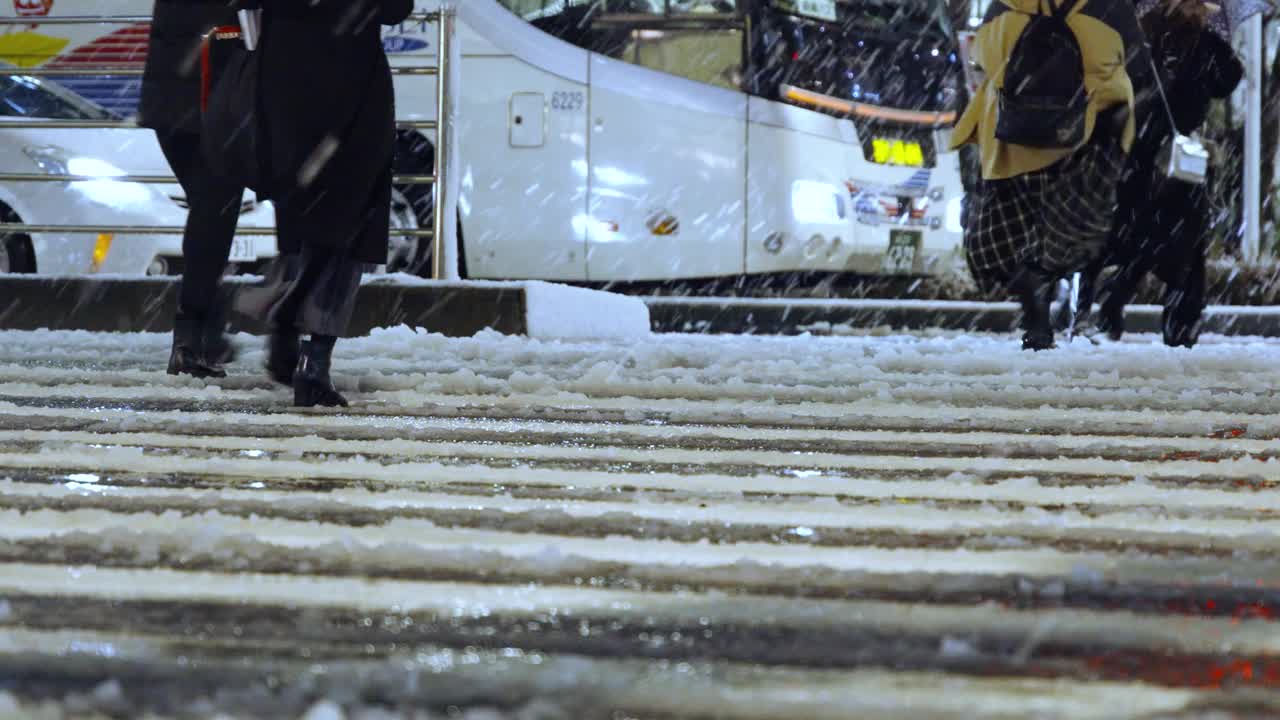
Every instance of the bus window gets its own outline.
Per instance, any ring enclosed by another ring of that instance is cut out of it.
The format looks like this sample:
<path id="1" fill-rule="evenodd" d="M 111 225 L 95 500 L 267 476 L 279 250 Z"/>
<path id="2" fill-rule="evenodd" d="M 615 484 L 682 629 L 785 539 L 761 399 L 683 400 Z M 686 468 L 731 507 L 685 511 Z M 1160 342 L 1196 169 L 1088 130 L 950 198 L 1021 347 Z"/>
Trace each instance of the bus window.
<path id="1" fill-rule="evenodd" d="M 561 39 L 605 56 L 705 83 L 737 90 L 742 88 L 744 33 L 737 0 L 500 0 L 504 5 L 542 30 Z"/>
<path id="2" fill-rule="evenodd" d="M 886 123 L 932 129 L 954 123 L 962 90 L 958 47 L 945 0 L 501 0 L 506 6 L 547 33 L 578 46 L 606 56 L 699 81 L 805 106 L 819 111 L 849 117 L 859 123 Z"/>
<path id="3" fill-rule="evenodd" d="M 722 30 L 705 32 L 681 30 L 634 30 L 628 44 L 621 53 L 620 58 L 648 68 L 665 72 L 701 82 L 736 90 L 741 88 L 742 74 L 742 50 L 743 36 L 740 30 Z"/>
<path id="4" fill-rule="evenodd" d="M 960 67 L 957 42 L 943 0 L 775 0 L 763 4 L 752 18 L 756 29 L 753 47 L 751 79 L 754 91 L 809 105 L 815 109 L 869 119 L 895 119 L 901 122 L 944 125 L 953 121 L 959 98 Z M 825 101 L 804 102 L 787 96 L 786 88 L 796 88 L 825 96 Z"/>

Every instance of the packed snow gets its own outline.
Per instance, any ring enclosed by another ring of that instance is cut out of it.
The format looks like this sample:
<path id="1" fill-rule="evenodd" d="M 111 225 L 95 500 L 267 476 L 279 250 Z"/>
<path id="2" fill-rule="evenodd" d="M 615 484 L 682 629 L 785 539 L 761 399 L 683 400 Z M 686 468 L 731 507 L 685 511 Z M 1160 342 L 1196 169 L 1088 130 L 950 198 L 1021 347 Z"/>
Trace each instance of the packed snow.
<path id="1" fill-rule="evenodd" d="M 1245 688 L 1264 715 L 1279 710 L 1280 634 L 1272 618 L 1280 592 L 1279 419 L 1280 341 L 1211 337 L 1194 351 L 1167 349 L 1151 336 L 1098 346 L 1081 341 L 1044 354 L 1022 353 L 1013 337 L 870 331 L 838 337 L 733 337 L 604 332 L 629 310 L 601 308 L 601 324 L 545 331 L 562 339 L 484 334 L 460 340 L 396 329 L 338 343 L 335 380 L 354 402 L 349 411 L 298 411 L 262 377 L 260 339 L 237 337 L 243 353 L 228 379 L 209 383 L 164 375 L 167 336 L 64 332 L 0 333 L 0 659 L 20 679 L 0 688 L 0 717 L 61 717 L 71 714 L 333 718 L 842 717 L 1197 717 L 1230 712 Z"/>

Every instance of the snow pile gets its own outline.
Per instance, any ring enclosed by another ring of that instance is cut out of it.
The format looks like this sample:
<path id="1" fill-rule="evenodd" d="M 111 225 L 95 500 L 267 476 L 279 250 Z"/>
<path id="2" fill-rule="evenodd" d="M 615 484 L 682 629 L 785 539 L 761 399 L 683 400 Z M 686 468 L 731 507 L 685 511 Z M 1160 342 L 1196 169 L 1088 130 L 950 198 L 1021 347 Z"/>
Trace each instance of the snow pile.
<path id="1" fill-rule="evenodd" d="M 390 285 L 412 287 L 479 288 L 518 290 L 524 292 L 527 333 L 529 337 L 546 340 L 621 339 L 641 338 L 649 335 L 651 326 L 648 307 L 642 299 L 602 291 L 538 281 L 505 282 L 487 281 L 433 281 L 400 274 L 384 276 L 366 276 L 363 285 Z"/>
<path id="2" fill-rule="evenodd" d="M 527 332 L 530 337 L 541 339 L 612 339 L 643 338 L 650 334 L 650 319 L 648 307 L 638 298 L 599 291 L 540 282 L 528 282 L 525 286 Z"/>

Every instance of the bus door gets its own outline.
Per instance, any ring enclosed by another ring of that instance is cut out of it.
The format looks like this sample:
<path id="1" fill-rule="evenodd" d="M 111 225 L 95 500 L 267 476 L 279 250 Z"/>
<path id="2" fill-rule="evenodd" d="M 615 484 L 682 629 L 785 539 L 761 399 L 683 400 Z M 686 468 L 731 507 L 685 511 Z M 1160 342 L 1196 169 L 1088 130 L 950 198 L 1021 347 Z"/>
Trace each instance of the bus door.
<path id="1" fill-rule="evenodd" d="M 473 3 L 462 8 L 459 36 L 463 58 L 458 96 L 459 151 L 454 168 L 461 180 L 459 211 L 468 274 L 473 277 L 580 281 L 586 279 L 587 178 L 587 101 L 588 51 L 553 38 L 530 24 L 529 17 L 541 17 L 546 13 L 542 0 L 502 0 L 498 3 Z M 394 64 L 421 64 L 434 58 L 414 57 L 424 48 L 434 55 L 435 25 L 421 27 L 405 25 L 384 30 L 384 44 Z M 435 117 L 435 80 L 411 76 L 397 84 L 397 102 L 403 114 L 426 119 Z M 418 0 L 418 12 L 436 10 L 439 0 Z M 529 61 L 529 56 L 554 58 L 543 66 Z"/>
<path id="2" fill-rule="evenodd" d="M 590 102 L 590 162 L 591 170 L 588 274 L 591 279 L 647 280 L 693 278 L 744 272 L 746 140 L 746 95 L 740 91 L 743 37 L 739 18 L 723 0 L 702 4 L 686 1 L 654 4 L 648 13 L 605 14 L 592 19 L 597 35 L 615 43 L 592 54 Z"/>

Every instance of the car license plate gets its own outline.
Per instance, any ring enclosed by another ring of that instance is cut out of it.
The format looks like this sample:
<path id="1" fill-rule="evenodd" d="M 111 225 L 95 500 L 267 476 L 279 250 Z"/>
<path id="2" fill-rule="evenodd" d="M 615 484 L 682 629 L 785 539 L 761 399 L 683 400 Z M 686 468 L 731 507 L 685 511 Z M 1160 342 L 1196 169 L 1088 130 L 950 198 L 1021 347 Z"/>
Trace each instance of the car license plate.
<path id="1" fill-rule="evenodd" d="M 875 138 L 872 143 L 873 155 L 872 160 L 879 164 L 913 167 L 923 167 L 925 163 L 923 148 L 919 142 L 882 138 Z"/>
<path id="2" fill-rule="evenodd" d="M 886 274 L 905 274 L 915 272 L 916 259 L 922 240 L 922 235 L 921 231 L 905 230 L 891 230 L 889 246 L 882 263 L 882 272 Z"/>
<path id="3" fill-rule="evenodd" d="M 242 262 L 253 261 L 257 259 L 257 255 L 254 240 L 253 238 L 235 238 L 233 241 L 229 258 L 229 262 Z"/>

